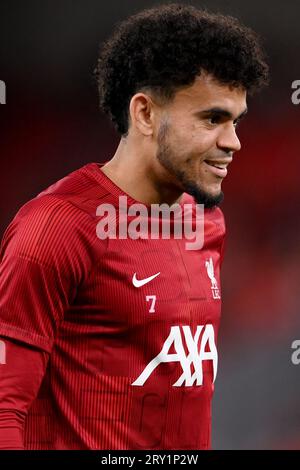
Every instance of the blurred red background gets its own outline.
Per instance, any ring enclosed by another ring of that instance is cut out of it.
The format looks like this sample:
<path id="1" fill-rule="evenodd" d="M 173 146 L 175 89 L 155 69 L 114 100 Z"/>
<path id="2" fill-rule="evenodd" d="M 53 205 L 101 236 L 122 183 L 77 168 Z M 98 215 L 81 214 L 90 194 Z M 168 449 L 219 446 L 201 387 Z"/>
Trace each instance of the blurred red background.
<path id="1" fill-rule="evenodd" d="M 300 273 L 300 220 L 298 213 L 300 198 L 299 118 L 300 108 L 291 103 L 291 82 L 300 78 L 300 60 L 298 50 L 300 31 L 296 20 L 300 14 L 300 3 L 288 1 L 284 12 L 280 1 L 251 2 L 243 5 L 237 1 L 207 1 L 205 7 L 237 16 L 263 36 L 271 65 L 272 81 L 269 89 L 249 101 L 249 114 L 238 129 L 243 148 L 235 157 L 223 187 L 225 194 L 224 208 L 227 224 L 227 249 L 222 276 L 223 282 L 223 313 L 219 339 L 220 362 L 214 399 L 213 446 L 217 449 L 300 448 L 300 414 L 299 410 L 300 370 L 291 361 L 291 342 L 300 337 L 300 302 L 298 297 Z M 88 162 L 110 160 L 118 143 L 118 137 L 112 127 L 97 109 L 97 95 L 92 73 L 96 61 L 99 42 L 109 34 L 115 22 L 140 9 L 159 2 L 134 1 L 123 4 L 113 1 L 107 6 L 95 1 L 75 2 L 64 0 L 53 6 L 53 2 L 0 2 L 0 79 L 7 83 L 7 104 L 0 107 L 0 141 L 1 169 L 0 202 L 0 235 L 21 205 L 58 179 Z M 201 2 L 188 2 L 200 6 Z"/>

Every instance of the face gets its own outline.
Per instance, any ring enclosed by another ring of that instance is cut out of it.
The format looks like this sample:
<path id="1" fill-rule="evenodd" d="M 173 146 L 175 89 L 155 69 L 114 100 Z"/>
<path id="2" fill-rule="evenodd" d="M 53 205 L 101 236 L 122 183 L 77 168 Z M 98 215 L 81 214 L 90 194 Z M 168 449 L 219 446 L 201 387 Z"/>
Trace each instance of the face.
<path id="1" fill-rule="evenodd" d="M 239 140 L 236 134 L 236 128 L 239 121 L 246 112 L 246 91 L 240 88 L 231 88 L 216 81 L 211 75 L 203 74 L 195 80 L 192 86 L 179 90 L 172 101 L 162 107 L 162 114 L 157 139 L 157 159 L 163 171 L 167 171 L 169 177 L 178 188 L 194 196 L 197 203 L 201 203 L 208 207 L 212 207 L 219 204 L 223 198 L 223 194 L 221 190 L 222 181 L 227 176 L 227 169 L 232 160 L 234 152 L 239 151 L 241 147 Z"/>

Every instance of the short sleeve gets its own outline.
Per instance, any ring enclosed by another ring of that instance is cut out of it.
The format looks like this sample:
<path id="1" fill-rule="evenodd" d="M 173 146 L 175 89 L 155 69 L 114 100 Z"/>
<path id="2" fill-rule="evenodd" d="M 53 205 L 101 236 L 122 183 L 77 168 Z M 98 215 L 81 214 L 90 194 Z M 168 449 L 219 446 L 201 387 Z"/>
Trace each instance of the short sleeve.
<path id="1" fill-rule="evenodd" d="M 48 195 L 33 199 L 22 207 L 6 230 L 1 244 L 0 255 L 0 335 L 10 337 L 28 343 L 50 353 L 60 323 L 63 319 L 64 313 L 76 295 L 77 287 L 82 281 L 88 270 L 87 262 L 84 244 L 84 235 L 82 225 L 82 215 L 79 209 L 66 201 Z"/>

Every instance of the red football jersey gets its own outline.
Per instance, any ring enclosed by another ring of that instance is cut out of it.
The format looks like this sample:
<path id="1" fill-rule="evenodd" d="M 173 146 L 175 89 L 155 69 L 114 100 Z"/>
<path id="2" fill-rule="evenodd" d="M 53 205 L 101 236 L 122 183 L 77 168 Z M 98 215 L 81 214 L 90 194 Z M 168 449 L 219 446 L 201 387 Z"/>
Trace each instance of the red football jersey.
<path id="1" fill-rule="evenodd" d="M 100 219 L 96 208 L 101 204 L 111 204 L 117 208 L 120 196 L 127 196 L 128 206 L 137 202 L 118 187 L 101 171 L 101 164 L 89 163 L 51 186 L 21 208 L 5 232 L 0 253 L 0 335 L 17 339 L 51 354 L 43 383 L 26 419 L 25 444 L 26 449 L 209 449 L 211 439 L 211 404 L 218 357 L 216 347 L 221 303 L 219 270 L 222 257 L 225 230 L 223 214 L 219 208 L 204 211 L 204 245 L 201 249 L 187 250 L 184 238 L 156 239 L 99 239 L 96 229 Z M 195 203 L 191 196 L 184 194 L 181 204 L 194 204 L 189 216 L 195 217 Z"/>

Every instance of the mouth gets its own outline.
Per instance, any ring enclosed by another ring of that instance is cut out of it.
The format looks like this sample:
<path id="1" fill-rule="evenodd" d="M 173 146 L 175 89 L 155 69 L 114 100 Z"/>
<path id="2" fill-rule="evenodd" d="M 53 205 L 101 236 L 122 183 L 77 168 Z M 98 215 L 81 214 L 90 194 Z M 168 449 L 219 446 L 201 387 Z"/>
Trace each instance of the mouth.
<path id="1" fill-rule="evenodd" d="M 204 160 L 205 165 L 206 165 L 213 174 L 221 178 L 224 178 L 227 174 L 227 167 L 230 162 L 231 161 L 220 161 Z"/>

